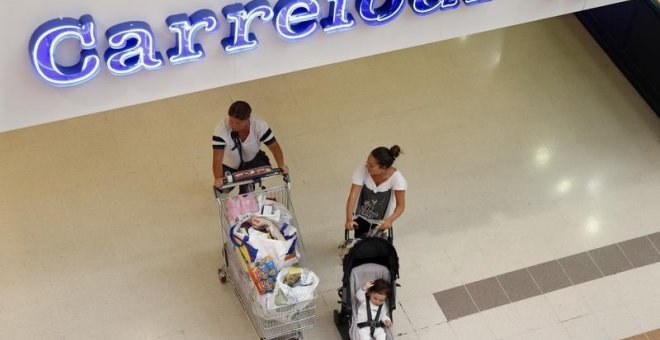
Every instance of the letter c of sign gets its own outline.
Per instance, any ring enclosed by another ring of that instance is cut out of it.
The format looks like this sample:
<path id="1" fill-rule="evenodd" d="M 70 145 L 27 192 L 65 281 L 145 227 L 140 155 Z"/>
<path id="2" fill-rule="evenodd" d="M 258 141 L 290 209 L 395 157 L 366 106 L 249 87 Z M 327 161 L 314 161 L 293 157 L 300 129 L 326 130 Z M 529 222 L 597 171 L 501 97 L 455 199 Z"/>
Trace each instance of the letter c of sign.
<path id="1" fill-rule="evenodd" d="M 90 15 L 82 15 L 79 20 L 72 18 L 61 18 L 49 20 L 38 27 L 34 32 L 30 40 L 28 50 L 33 68 L 40 78 L 52 85 L 60 87 L 65 87 L 78 85 L 90 80 L 97 75 L 101 67 L 101 61 L 96 49 L 95 25 L 93 19 Z M 74 65 L 65 66 L 58 64 L 55 60 L 55 53 L 58 46 L 64 39 L 77 39 L 80 43 L 81 49 L 79 62 Z"/>

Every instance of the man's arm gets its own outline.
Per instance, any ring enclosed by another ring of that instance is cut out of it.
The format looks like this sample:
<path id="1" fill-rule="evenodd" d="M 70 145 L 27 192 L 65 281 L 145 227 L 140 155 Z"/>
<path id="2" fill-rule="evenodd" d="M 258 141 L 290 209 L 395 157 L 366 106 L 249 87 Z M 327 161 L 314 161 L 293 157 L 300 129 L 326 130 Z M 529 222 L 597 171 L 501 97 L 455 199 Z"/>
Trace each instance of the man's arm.
<path id="1" fill-rule="evenodd" d="M 271 143 L 266 144 L 273 155 L 277 164 L 277 167 L 281 168 L 283 170 L 284 174 L 288 174 L 288 168 L 284 162 L 284 158 L 282 149 L 277 141 L 274 141 Z"/>
<path id="2" fill-rule="evenodd" d="M 213 149 L 213 162 L 214 186 L 218 188 L 222 187 L 223 183 L 223 174 L 222 170 L 223 168 L 222 163 L 224 155 L 224 149 Z"/>

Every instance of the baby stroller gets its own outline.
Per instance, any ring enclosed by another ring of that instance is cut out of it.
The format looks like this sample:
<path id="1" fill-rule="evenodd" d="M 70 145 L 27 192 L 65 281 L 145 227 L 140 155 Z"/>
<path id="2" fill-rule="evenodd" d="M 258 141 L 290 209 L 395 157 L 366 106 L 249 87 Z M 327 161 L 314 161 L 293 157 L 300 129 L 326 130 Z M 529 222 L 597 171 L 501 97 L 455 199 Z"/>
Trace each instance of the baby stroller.
<path id="1" fill-rule="evenodd" d="M 355 320 L 357 316 L 357 301 L 355 294 L 369 280 L 382 279 L 390 283 L 391 295 L 387 302 L 390 313 L 389 317 L 393 320 L 392 313 L 396 307 L 396 281 L 399 276 L 399 269 L 398 256 L 396 250 L 390 241 L 392 239 L 391 235 L 386 239 L 378 237 L 367 237 L 354 244 L 343 260 L 343 271 L 342 286 L 338 291 L 341 306 L 340 310 L 334 310 L 334 320 L 343 340 L 359 340 L 359 330 Z M 390 328 L 385 328 L 387 340 L 393 340 L 394 338 Z M 344 237 L 348 240 L 348 230 Z"/>

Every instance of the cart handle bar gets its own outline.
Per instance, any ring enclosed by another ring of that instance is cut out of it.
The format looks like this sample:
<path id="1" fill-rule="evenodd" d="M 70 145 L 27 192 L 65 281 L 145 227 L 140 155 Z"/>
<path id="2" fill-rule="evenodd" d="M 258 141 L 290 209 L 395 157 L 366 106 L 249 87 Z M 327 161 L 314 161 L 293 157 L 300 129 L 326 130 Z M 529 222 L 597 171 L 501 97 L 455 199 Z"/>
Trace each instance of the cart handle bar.
<path id="1" fill-rule="evenodd" d="M 283 181 L 290 185 L 290 175 L 288 174 L 285 175 L 282 168 L 272 168 L 272 170 L 254 177 L 240 181 L 232 182 L 227 184 L 227 176 L 223 176 L 223 180 L 225 184 L 219 189 L 214 187 L 216 191 L 220 191 L 224 189 L 228 189 L 233 188 L 237 186 L 248 184 L 260 184 L 262 180 L 281 175 L 283 179 Z"/>

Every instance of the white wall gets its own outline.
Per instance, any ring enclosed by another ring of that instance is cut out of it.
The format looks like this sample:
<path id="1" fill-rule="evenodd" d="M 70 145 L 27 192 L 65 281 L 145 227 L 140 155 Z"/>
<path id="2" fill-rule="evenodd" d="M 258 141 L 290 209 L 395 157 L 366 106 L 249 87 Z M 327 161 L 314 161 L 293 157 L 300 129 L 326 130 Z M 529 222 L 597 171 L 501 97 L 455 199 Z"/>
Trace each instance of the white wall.
<path id="1" fill-rule="evenodd" d="M 221 51 L 220 40 L 227 35 L 228 27 L 220 11 L 225 5 L 235 2 L 202 0 L 188 1 L 160 0 L 145 0 L 138 2 L 126 0 L 87 2 L 68 0 L 49 1 L 26 0 L 1 3 L 2 11 L 5 15 L 5 47 L 1 57 L 2 90 L 0 118 L 0 132 L 183 94 L 221 86 L 371 55 L 569 13 L 617 2 L 621 0 L 497 0 L 468 7 L 463 4 L 456 10 L 419 17 L 414 15 L 407 5 L 400 16 L 385 26 L 372 27 L 362 24 L 355 11 L 351 10 L 359 25 L 351 30 L 330 35 L 320 32 L 306 40 L 297 42 L 284 42 L 277 37 L 271 23 L 252 25 L 261 45 L 255 50 L 235 55 L 226 55 Z M 33 74 L 27 52 L 28 41 L 32 33 L 41 23 L 60 16 L 77 18 L 84 14 L 92 14 L 97 25 L 98 50 L 101 54 L 108 45 L 103 39 L 107 27 L 126 21 L 137 20 L 149 22 L 157 37 L 157 46 L 162 53 L 173 44 L 173 38 L 165 24 L 165 18 L 171 14 L 192 12 L 205 8 L 213 10 L 221 22 L 220 32 L 199 35 L 207 55 L 204 61 L 174 66 L 169 64 L 159 71 L 144 71 L 125 77 L 114 76 L 104 70 L 90 82 L 71 88 L 59 88 L 48 85 Z M 324 8 L 328 2 L 320 0 Z"/>

